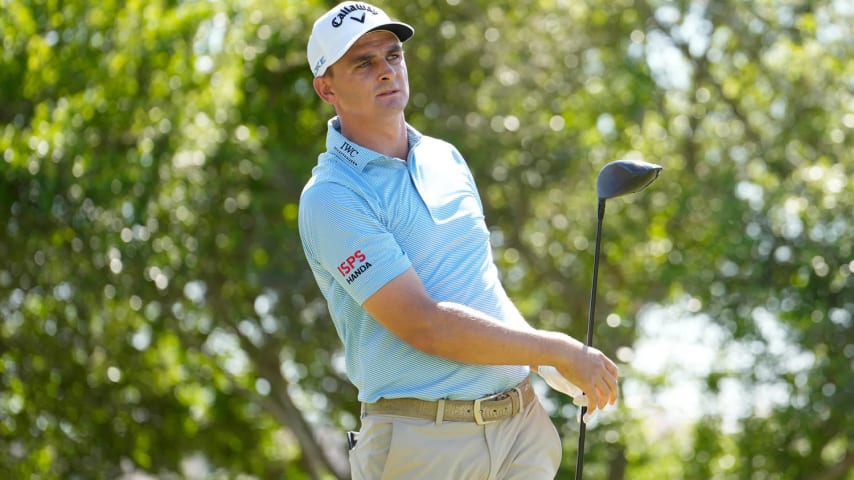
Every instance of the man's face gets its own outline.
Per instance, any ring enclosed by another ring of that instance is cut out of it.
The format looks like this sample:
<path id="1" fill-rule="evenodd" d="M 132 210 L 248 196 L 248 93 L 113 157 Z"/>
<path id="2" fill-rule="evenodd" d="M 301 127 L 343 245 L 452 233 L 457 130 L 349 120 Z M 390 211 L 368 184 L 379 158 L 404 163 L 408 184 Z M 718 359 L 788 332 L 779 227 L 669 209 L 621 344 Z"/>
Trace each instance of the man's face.
<path id="1" fill-rule="evenodd" d="M 346 117 L 373 117 L 399 114 L 406 106 L 409 96 L 408 76 L 401 43 L 395 35 L 386 31 L 377 31 L 365 34 L 351 47 L 347 53 L 332 66 L 326 76 L 315 79 L 315 87 L 323 99 L 334 106 L 339 115 Z"/>

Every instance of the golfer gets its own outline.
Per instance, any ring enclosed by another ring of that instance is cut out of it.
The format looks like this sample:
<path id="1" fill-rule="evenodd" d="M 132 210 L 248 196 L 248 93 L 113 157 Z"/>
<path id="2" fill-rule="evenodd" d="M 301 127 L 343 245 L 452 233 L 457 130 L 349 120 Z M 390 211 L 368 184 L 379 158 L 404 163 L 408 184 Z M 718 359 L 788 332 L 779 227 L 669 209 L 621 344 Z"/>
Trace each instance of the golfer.
<path id="1" fill-rule="evenodd" d="M 363 2 L 344 2 L 317 19 L 308 42 L 308 58 L 317 95 L 336 110 L 329 122 L 325 148 L 302 194 L 299 209 L 299 229 L 305 254 L 344 346 L 347 376 L 357 388 L 362 407 L 358 441 L 349 454 L 354 479 L 553 479 L 560 462 L 562 449 L 556 430 L 528 381 L 531 367 L 550 365 L 584 392 L 591 411 L 616 402 L 618 369 L 603 353 L 565 334 L 534 329 L 527 324 L 502 287 L 491 253 L 490 237 L 475 181 L 460 151 L 446 142 L 424 135 L 406 122 L 404 111 L 410 95 L 403 44 L 413 36 L 413 27 L 391 19 L 380 8 Z"/>

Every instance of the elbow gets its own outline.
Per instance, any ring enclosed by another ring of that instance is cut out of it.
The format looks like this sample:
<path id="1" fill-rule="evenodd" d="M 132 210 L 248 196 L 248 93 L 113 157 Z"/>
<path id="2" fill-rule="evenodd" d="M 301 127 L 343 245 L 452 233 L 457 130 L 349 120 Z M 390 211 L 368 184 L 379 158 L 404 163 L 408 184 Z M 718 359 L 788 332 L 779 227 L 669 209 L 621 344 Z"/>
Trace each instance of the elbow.
<path id="1" fill-rule="evenodd" d="M 438 335 L 431 328 L 422 328 L 424 329 L 419 329 L 417 333 L 413 332 L 414 334 L 403 340 L 413 348 L 423 353 L 431 355 L 442 356 L 441 346 L 442 344 L 438 338 Z"/>
<path id="2" fill-rule="evenodd" d="M 435 305 L 422 305 L 419 307 L 403 313 L 405 327 L 398 332 L 395 332 L 401 339 L 413 348 L 423 353 L 431 355 L 443 356 L 443 348 L 446 328 L 442 324 L 440 317 L 435 315 L 437 310 Z"/>
<path id="3" fill-rule="evenodd" d="M 429 315 L 421 315 L 410 317 L 407 322 L 407 328 L 403 329 L 398 336 L 411 347 L 423 353 L 431 355 L 441 355 L 441 348 L 442 342 L 440 333 L 440 329 L 435 323 L 430 320 Z"/>

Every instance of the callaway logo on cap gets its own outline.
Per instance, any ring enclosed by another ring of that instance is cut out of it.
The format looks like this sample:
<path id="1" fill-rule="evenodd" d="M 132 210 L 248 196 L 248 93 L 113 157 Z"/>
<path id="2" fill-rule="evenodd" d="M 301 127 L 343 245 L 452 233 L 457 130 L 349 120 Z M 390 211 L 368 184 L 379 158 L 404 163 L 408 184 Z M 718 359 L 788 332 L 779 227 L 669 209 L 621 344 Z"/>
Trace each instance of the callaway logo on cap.
<path id="1" fill-rule="evenodd" d="M 338 61 L 360 37 L 366 33 L 377 30 L 386 30 L 396 35 L 401 42 L 408 40 L 414 33 L 414 29 L 407 24 L 391 20 L 387 14 L 377 7 L 366 3 L 349 1 L 341 3 L 327 12 L 315 22 L 308 43 L 307 52 L 309 65 L 315 77 L 322 76 L 326 71 L 328 67 Z"/>

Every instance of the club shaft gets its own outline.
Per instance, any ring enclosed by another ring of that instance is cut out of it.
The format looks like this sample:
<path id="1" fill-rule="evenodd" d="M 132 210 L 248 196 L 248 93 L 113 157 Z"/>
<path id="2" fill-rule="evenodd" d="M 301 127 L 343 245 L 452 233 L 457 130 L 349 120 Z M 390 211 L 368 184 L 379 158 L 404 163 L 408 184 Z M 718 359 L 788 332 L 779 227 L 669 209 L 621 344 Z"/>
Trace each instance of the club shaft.
<path id="1" fill-rule="evenodd" d="M 581 480 L 583 471 L 584 450 L 585 432 L 586 434 L 585 424 L 583 418 L 587 410 L 586 407 L 582 407 L 581 414 L 582 418 L 581 421 L 579 434 L 578 441 L 578 448 L 576 466 L 575 476 L 575 480 Z"/>
<path id="2" fill-rule="evenodd" d="M 606 199 L 600 199 L 598 205 L 597 226 L 595 240 L 594 261 L 592 283 L 589 308 L 589 313 L 587 326 L 586 345 L 592 346 L 593 342 L 593 338 L 596 296 L 598 280 L 598 272 L 601 243 L 601 233 L 605 210 Z M 587 411 L 587 407 L 582 407 L 581 412 L 581 418 L 578 442 L 575 480 L 581 480 L 583 471 L 584 448 L 586 433 L 586 425 L 584 418 Z"/>
<path id="3" fill-rule="evenodd" d="M 596 302 L 601 243 L 601 234 L 603 221 L 605 210 L 605 199 L 599 200 L 597 226 L 595 240 L 594 260 L 592 282 L 589 304 L 589 312 L 586 337 L 586 345 L 592 346 L 593 342 L 594 323 Z"/>

